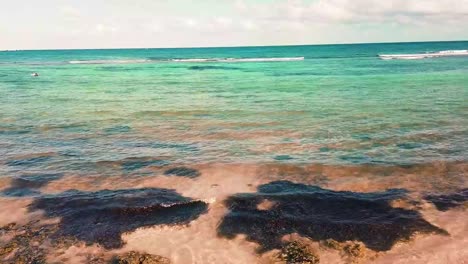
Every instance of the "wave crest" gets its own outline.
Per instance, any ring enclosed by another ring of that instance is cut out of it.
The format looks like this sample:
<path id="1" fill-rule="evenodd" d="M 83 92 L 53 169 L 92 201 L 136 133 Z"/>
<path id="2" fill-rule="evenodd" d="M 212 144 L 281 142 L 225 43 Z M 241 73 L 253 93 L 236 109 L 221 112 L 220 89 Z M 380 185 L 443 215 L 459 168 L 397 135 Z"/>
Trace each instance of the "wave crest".
<path id="1" fill-rule="evenodd" d="M 121 64 L 140 63 L 145 63 L 150 61 L 151 60 L 141 59 L 137 59 L 133 60 L 74 60 L 67 62 L 70 64 Z"/>
<path id="2" fill-rule="evenodd" d="M 122 60 L 74 60 L 67 62 L 70 64 L 126 64 L 149 63 L 159 63 L 163 62 L 170 63 L 201 63 L 212 62 L 225 63 L 248 62 L 276 62 L 297 61 L 301 61 L 305 59 L 304 57 L 266 57 L 264 58 L 192 58 L 172 59 L 168 59 L 164 60 L 160 59 L 144 59 Z"/>
<path id="3" fill-rule="evenodd" d="M 412 60 L 430 58 L 444 57 L 463 56 L 468 56 L 468 50 L 446 50 L 444 51 L 435 52 L 431 53 L 411 54 L 385 54 L 379 55 L 380 58 L 384 60 L 391 60 L 395 59 L 406 60 Z"/>

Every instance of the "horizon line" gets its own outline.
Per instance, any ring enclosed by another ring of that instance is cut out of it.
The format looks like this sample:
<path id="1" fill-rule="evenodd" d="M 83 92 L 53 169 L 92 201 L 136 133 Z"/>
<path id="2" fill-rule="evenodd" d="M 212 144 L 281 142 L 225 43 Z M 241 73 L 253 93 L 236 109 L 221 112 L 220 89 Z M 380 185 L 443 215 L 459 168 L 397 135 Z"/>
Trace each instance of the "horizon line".
<path id="1" fill-rule="evenodd" d="M 355 45 L 378 44 L 400 44 L 423 43 L 452 42 L 468 42 L 468 40 L 431 40 L 427 41 L 395 41 L 371 42 L 337 43 L 311 44 L 293 44 L 271 45 L 243 45 L 221 46 L 189 46 L 167 47 L 150 47 L 152 48 L 144 47 L 133 47 L 111 48 L 75 48 L 39 49 L 1 49 L 0 52 L 23 51 L 54 51 L 77 50 L 116 50 L 139 49 L 198 49 L 221 48 L 243 48 L 266 47 L 290 47 L 313 46 L 320 46 L 343 45 Z"/>

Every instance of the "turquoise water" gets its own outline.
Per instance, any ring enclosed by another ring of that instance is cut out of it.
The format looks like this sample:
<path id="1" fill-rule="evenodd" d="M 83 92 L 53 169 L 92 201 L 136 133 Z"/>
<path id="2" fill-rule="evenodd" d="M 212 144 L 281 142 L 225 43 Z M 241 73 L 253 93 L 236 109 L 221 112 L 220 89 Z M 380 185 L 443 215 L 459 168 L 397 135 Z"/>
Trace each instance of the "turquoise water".
<path id="1" fill-rule="evenodd" d="M 152 157 L 158 158 L 137 166 L 152 164 L 248 163 L 273 162 L 299 164 L 358 164 L 403 165 L 442 161 L 465 161 L 468 156 L 467 130 L 468 126 L 468 57 L 436 58 L 417 60 L 380 60 L 377 54 L 403 54 L 468 49 L 468 42 L 441 42 L 437 43 L 416 43 L 226 48 L 91 50 L 68 50 L 0 52 L 0 173 L 8 175 L 27 172 L 96 172 L 99 162 Z M 294 58 L 289 61 L 230 61 L 225 58 L 245 59 Z M 188 61 L 183 59 L 217 59 L 217 61 Z M 40 77 L 32 77 L 31 72 L 38 72 Z"/>

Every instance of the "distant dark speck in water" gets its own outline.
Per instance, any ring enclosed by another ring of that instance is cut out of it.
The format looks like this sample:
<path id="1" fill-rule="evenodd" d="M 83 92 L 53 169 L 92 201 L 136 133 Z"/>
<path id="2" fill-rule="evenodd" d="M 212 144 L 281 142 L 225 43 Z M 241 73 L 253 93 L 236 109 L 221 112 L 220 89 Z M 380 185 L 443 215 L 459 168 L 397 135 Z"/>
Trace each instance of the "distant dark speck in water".
<path id="1" fill-rule="evenodd" d="M 352 136 L 354 137 L 352 138 L 358 139 L 364 141 L 368 141 L 372 139 L 369 135 L 365 134 L 356 134 Z"/>
<path id="2" fill-rule="evenodd" d="M 331 149 L 328 147 L 323 147 L 318 150 L 321 152 L 329 152 Z"/>
<path id="3" fill-rule="evenodd" d="M 397 189 L 376 193 L 337 192 L 313 186 L 293 183 L 288 181 L 279 181 L 259 186 L 257 193 L 248 193 L 238 194 L 230 197 L 224 202 L 230 211 L 224 218 L 218 228 L 218 235 L 232 239 L 239 234 L 246 234 L 248 241 L 254 241 L 260 244 L 259 252 L 264 252 L 276 248 L 282 248 L 281 238 L 285 235 L 295 233 L 316 241 L 331 239 L 341 242 L 352 240 L 362 241 L 367 247 L 377 251 L 387 251 L 398 241 L 409 239 L 415 232 L 447 234 L 447 232 L 429 223 L 416 211 L 391 207 L 389 203 L 393 200 L 405 196 L 406 190 Z M 274 202 L 274 206 L 267 210 L 259 210 L 256 206 L 265 200 Z"/>
<path id="4" fill-rule="evenodd" d="M 41 193 L 36 189 L 40 188 L 44 186 L 48 183 L 54 180 L 61 178 L 64 174 L 34 174 L 32 175 L 26 175 L 19 177 L 13 179 L 10 187 L 2 191 L 2 194 L 8 196 L 20 197 L 29 196 L 35 196 Z"/>
<path id="5" fill-rule="evenodd" d="M 279 156 L 275 156 L 274 159 L 280 161 L 292 160 L 294 158 L 288 155 L 277 155 Z"/>
<path id="6" fill-rule="evenodd" d="M 115 66 L 102 66 L 104 67 L 97 68 L 97 70 L 113 72 L 124 72 L 140 70 L 140 68 L 123 67 Z"/>
<path id="7" fill-rule="evenodd" d="M 398 147 L 402 149 L 413 149 L 422 147 L 422 144 L 418 143 L 413 143 L 407 142 L 409 143 L 405 143 L 397 144 L 397 148 Z"/>
<path id="8" fill-rule="evenodd" d="M 343 155 L 339 157 L 342 160 L 355 164 L 367 163 L 371 161 L 371 159 L 367 156 L 357 154 L 359 155 Z"/>
<path id="9" fill-rule="evenodd" d="M 112 190 L 104 190 L 96 192 L 84 192 L 72 190 L 56 195 L 49 195 L 36 199 L 29 207 L 29 211 L 43 210 L 48 217 L 61 217 L 60 228 L 54 235 L 54 239 L 71 236 L 90 244 L 97 243 L 108 249 L 122 247 L 124 243 L 121 239 L 122 233 L 133 231 L 141 227 L 147 227 L 157 225 L 168 225 L 187 224 L 207 211 L 207 204 L 203 202 L 184 197 L 172 190 L 166 189 L 146 188 L 144 189 Z"/>
<path id="10" fill-rule="evenodd" d="M 317 76 L 322 75 L 312 72 L 285 72 L 287 73 L 279 72 L 275 72 L 277 73 L 269 74 L 268 75 L 280 77 L 281 76 Z M 321 74 L 324 75 L 328 75 L 326 74 Z"/>
<path id="11" fill-rule="evenodd" d="M 199 171 L 195 169 L 184 167 L 176 167 L 166 170 L 164 173 L 164 175 L 171 176 L 178 176 L 182 177 L 195 178 L 201 175 Z"/>
<path id="12" fill-rule="evenodd" d="M 434 204 L 439 211 L 448 211 L 449 209 L 463 205 L 464 203 L 468 201 L 468 188 L 450 194 L 436 195 L 428 195 L 423 198 L 428 201 L 429 201 Z"/>
<path id="13" fill-rule="evenodd" d="M 113 126 L 115 127 L 106 128 L 104 131 L 105 133 L 110 134 L 127 133 L 131 131 L 131 127 L 127 126 Z"/>

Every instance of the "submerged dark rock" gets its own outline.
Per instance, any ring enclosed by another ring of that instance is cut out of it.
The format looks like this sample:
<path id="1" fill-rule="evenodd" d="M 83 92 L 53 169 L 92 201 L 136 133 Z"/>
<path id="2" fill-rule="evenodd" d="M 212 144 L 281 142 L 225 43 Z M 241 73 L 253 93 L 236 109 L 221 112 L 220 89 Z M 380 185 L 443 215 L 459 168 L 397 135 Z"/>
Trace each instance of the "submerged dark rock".
<path id="1" fill-rule="evenodd" d="M 201 175 L 199 171 L 195 169 L 184 167 L 174 167 L 176 168 L 172 168 L 165 171 L 164 174 L 168 176 L 177 176 L 182 177 L 195 178 Z"/>
<path id="2" fill-rule="evenodd" d="M 48 155 L 43 155 L 45 156 L 40 156 L 28 158 L 17 159 L 8 161 L 6 164 L 9 166 L 16 167 L 16 166 L 29 167 L 37 166 L 42 164 L 50 160 L 52 157 Z"/>
<path id="3" fill-rule="evenodd" d="M 164 166 L 168 164 L 168 162 L 164 160 L 152 158 L 150 157 L 137 157 L 133 158 L 128 158 L 122 161 L 122 168 L 126 171 L 132 171 L 136 170 L 150 166 Z"/>
<path id="4" fill-rule="evenodd" d="M 246 234 L 248 241 L 254 241 L 260 244 L 259 252 L 283 248 L 281 239 L 284 235 L 295 233 L 316 241 L 331 239 L 341 242 L 348 241 L 362 241 L 368 248 L 378 251 L 385 251 L 391 249 L 396 242 L 409 239 L 415 232 L 446 234 L 448 233 L 424 220 L 419 212 L 407 209 L 391 207 L 390 202 L 405 195 L 406 191 L 399 189 L 388 190 L 384 192 L 362 193 L 326 190 L 319 187 L 294 183 L 287 181 L 278 181 L 259 186 L 257 193 L 238 194 L 230 197 L 224 202 L 230 211 L 224 218 L 218 228 L 218 235 L 233 239 L 238 234 Z M 259 209 L 258 205 L 266 201 L 270 202 L 274 205 L 267 209 Z"/>
<path id="5" fill-rule="evenodd" d="M 286 161 L 294 159 L 294 158 L 288 155 L 278 155 L 274 157 L 275 160 L 280 161 Z"/>
<path id="6" fill-rule="evenodd" d="M 32 196 L 40 194 L 40 193 L 37 189 L 42 187 L 46 185 L 50 182 L 61 178 L 64 174 L 34 174 L 30 175 L 24 175 L 20 177 L 13 178 L 9 187 L 1 192 L 2 195 L 9 196 L 17 197 Z"/>
<path id="7" fill-rule="evenodd" d="M 187 224 L 198 217 L 207 210 L 207 204 L 203 202 L 184 197 L 172 190 L 166 189 L 148 188 L 144 189 L 112 190 L 104 190 L 96 192 L 84 192 L 72 190 L 56 195 L 48 195 L 35 200 L 29 207 L 30 211 L 43 210 L 48 217 L 61 217 L 60 229 L 53 235 L 57 238 L 71 236 L 88 243 L 98 243 L 107 248 L 118 248 L 122 246 L 121 234 L 138 228 L 159 225 L 166 225 Z"/>
<path id="8" fill-rule="evenodd" d="M 434 195 L 428 195 L 424 197 L 424 199 L 434 204 L 439 211 L 448 211 L 448 210 L 456 207 L 461 206 L 468 201 L 468 188 L 450 194 Z"/>

